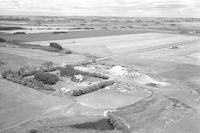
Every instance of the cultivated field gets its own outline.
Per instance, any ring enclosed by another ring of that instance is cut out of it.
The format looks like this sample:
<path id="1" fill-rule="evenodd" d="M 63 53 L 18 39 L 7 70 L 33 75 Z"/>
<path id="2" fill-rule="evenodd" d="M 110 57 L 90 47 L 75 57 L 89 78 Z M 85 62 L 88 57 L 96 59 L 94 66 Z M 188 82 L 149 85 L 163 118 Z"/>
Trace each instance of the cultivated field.
<path id="1" fill-rule="evenodd" d="M 50 42 L 57 42 L 63 46 L 65 48 L 70 49 L 76 52 L 83 53 L 89 53 L 93 55 L 101 56 L 102 57 L 108 55 L 109 53 L 112 54 L 120 53 L 133 50 L 137 50 L 142 49 L 159 46 L 170 44 L 175 45 L 178 43 L 187 41 L 191 41 L 199 39 L 199 37 L 174 34 L 158 33 L 143 33 L 139 34 L 123 35 L 117 36 L 97 37 L 78 39 L 57 40 L 34 42 L 28 42 L 28 44 L 39 44 L 45 46 L 49 45 Z M 96 49 L 95 52 L 91 50 Z"/>
<path id="2" fill-rule="evenodd" d="M 48 33 L 41 33 L 23 34 L 14 34 L 16 35 L 10 34 L 5 34 L 0 32 L 0 37 L 4 38 L 9 41 L 20 41 L 24 42 L 41 41 L 55 40 L 66 39 L 82 38 L 95 37 L 107 36 L 118 35 L 134 34 L 141 33 L 145 33 L 149 31 L 147 30 L 140 29 L 130 30 L 114 30 L 110 29 L 112 30 L 95 30 L 87 31 L 89 30 L 83 31 L 85 30 L 77 31 L 71 31 L 66 33 L 54 34 L 52 33 L 54 32 Z"/>

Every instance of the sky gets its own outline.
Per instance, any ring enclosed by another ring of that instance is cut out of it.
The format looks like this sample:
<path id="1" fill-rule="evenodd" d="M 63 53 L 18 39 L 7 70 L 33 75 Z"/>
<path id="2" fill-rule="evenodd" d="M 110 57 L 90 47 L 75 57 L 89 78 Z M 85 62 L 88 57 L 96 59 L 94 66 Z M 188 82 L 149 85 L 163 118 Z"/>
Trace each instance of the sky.
<path id="1" fill-rule="evenodd" d="M 135 17 L 169 17 L 196 18 L 200 18 L 200 0 L 0 0 L 0 15 L 23 15 L 56 16 L 114 16 Z"/>

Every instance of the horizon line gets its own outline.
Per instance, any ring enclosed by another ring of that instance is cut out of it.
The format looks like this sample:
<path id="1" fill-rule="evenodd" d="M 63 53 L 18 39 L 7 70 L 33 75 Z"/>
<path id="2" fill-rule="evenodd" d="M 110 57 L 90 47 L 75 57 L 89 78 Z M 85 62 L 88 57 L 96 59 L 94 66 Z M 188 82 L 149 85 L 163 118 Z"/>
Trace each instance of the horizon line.
<path id="1" fill-rule="evenodd" d="M 108 16 L 96 15 L 98 16 L 90 15 L 24 15 L 18 14 L 20 15 L 8 14 L 0 14 L 0 16 L 17 16 L 21 17 L 19 16 L 30 17 L 102 17 L 109 18 L 107 17 L 118 18 L 164 18 L 179 19 L 200 19 L 200 17 L 149 17 L 143 16 L 139 17 L 135 16 Z"/>

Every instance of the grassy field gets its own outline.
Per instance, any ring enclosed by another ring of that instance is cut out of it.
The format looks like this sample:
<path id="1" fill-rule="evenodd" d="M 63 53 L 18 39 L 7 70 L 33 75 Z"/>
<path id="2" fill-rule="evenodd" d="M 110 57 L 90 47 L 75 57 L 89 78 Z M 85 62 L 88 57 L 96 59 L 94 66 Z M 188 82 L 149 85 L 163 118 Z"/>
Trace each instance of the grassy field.
<path id="1" fill-rule="evenodd" d="M 124 106 L 135 103 L 151 94 L 147 93 L 149 92 L 145 92 L 141 90 L 135 91 L 131 93 L 124 93 L 114 90 L 100 90 L 102 91 L 97 91 L 92 93 L 81 96 L 80 96 L 76 98 L 77 102 L 83 105 L 99 109 L 116 109 L 116 108 Z"/>
<path id="2" fill-rule="evenodd" d="M 5 70 L 10 70 L 8 69 L 16 71 L 17 70 L 21 67 L 24 66 L 38 67 L 42 65 L 41 64 L 45 62 L 45 60 L 37 59 L 28 58 L 23 56 L 23 55 L 21 56 L 15 55 L 11 53 L 12 54 L 5 53 L 1 53 L 0 51 L 0 61 L 5 63 L 3 64 L 5 65 L 0 66 L 0 73 L 4 71 Z"/>
<path id="3" fill-rule="evenodd" d="M 160 96 L 155 96 L 157 97 L 150 97 L 140 101 L 138 103 L 128 106 L 123 107 L 118 109 L 118 111 L 112 113 L 117 116 L 115 117 L 124 120 L 120 122 L 125 123 L 130 126 L 127 127 L 129 131 L 139 132 L 142 130 L 143 132 L 154 133 L 158 131 L 162 132 L 163 133 L 180 133 L 178 132 L 186 133 L 190 132 L 193 133 L 197 133 L 200 131 L 199 124 L 200 117 L 198 113 L 194 112 L 191 107 L 185 104 L 178 100 L 171 98 L 164 97 Z"/>
<path id="4" fill-rule="evenodd" d="M 128 34 L 143 33 L 147 32 L 146 30 L 142 30 L 138 29 L 135 30 L 101 30 L 83 31 L 71 31 L 67 33 L 61 34 L 43 33 L 37 33 L 21 35 L 12 35 L 1 33 L 0 32 L 0 37 L 4 38 L 9 41 L 20 41 L 24 42 L 41 41 L 55 40 L 66 39 L 83 38 L 94 37 L 103 36 L 120 35 Z"/>
<path id="5" fill-rule="evenodd" d="M 14 126 L 21 123 L 21 122 L 29 120 L 44 113 L 68 106 L 73 103 L 72 101 L 48 95 L 42 94 L 44 93 L 39 92 L 27 87 L 22 86 L 0 78 L 0 86 L 1 90 L 0 105 L 1 110 L 0 115 L 1 118 L 0 123 L 0 131 L 6 128 Z"/>
<path id="6" fill-rule="evenodd" d="M 62 64 L 64 62 L 67 64 L 72 64 L 85 61 L 88 59 L 84 56 L 76 54 L 68 54 L 70 55 L 63 54 L 63 55 L 59 53 L 52 52 L 48 52 L 40 50 L 34 49 L 19 48 L 3 47 L 0 49 L 1 54 L 2 53 L 10 54 L 14 55 L 21 56 L 32 59 L 36 60 L 40 59 L 38 60 L 48 61 L 52 61 L 57 64 Z"/>
<path id="7" fill-rule="evenodd" d="M 200 50 L 200 42 L 194 42 L 194 43 L 183 45 L 178 46 L 178 48 L 176 49 L 167 48 L 154 50 L 150 51 L 144 51 L 140 53 L 131 53 L 127 55 L 123 55 L 115 57 L 114 57 L 110 60 L 120 64 L 124 64 L 132 66 L 136 65 L 140 67 L 141 68 L 151 70 L 157 72 L 155 73 L 159 73 L 167 79 L 173 80 L 171 79 L 173 79 L 185 82 L 185 83 L 190 82 L 191 79 L 195 78 L 200 76 L 199 74 L 200 68 L 199 69 L 200 61 L 198 58 L 198 51 Z"/>
<path id="8" fill-rule="evenodd" d="M 93 55 L 100 56 L 106 56 L 108 55 L 131 50 L 143 49 L 146 48 L 165 45 L 170 43 L 174 44 L 178 42 L 190 41 L 191 40 L 199 39 L 199 37 L 182 35 L 175 34 L 157 33 L 142 33 L 138 34 L 124 35 L 112 36 L 102 37 L 82 38 L 76 39 L 58 40 L 54 40 L 52 41 L 57 42 L 60 44 L 65 48 L 81 53 L 89 53 Z M 38 41 L 34 42 L 28 42 L 31 44 L 37 44 L 47 46 L 51 41 Z"/>

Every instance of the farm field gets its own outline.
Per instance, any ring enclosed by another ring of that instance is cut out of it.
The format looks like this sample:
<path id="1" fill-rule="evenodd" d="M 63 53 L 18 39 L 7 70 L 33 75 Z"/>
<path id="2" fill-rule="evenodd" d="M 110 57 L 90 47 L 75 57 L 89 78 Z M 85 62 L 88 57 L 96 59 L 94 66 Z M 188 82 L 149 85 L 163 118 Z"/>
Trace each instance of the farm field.
<path id="1" fill-rule="evenodd" d="M 41 41 L 55 40 L 66 39 L 82 38 L 95 37 L 103 36 L 120 35 L 131 34 L 140 33 L 144 33 L 148 32 L 147 30 L 137 29 L 135 30 L 95 30 L 87 31 L 89 30 L 83 31 L 72 31 L 65 33 L 58 34 L 46 33 L 34 33 L 30 34 L 16 35 L 0 33 L 0 37 L 4 38 L 9 41 L 19 41 L 24 42 Z"/>
<path id="2" fill-rule="evenodd" d="M 57 64 L 61 64 L 64 63 L 69 64 L 73 64 L 78 62 L 82 62 L 86 60 L 87 58 L 85 56 L 74 54 L 67 55 L 63 55 L 59 53 L 53 53 L 47 52 L 40 50 L 29 49 L 23 48 L 14 48 L 6 47 L 2 47 L 0 50 L 1 53 L 13 54 L 14 55 L 21 56 L 31 59 L 47 61 L 52 61 Z"/>
<path id="3" fill-rule="evenodd" d="M 113 57 L 111 60 L 117 63 L 129 65 L 136 65 L 142 67 L 151 69 L 151 70 L 161 74 L 162 75 L 167 76 L 165 77 L 169 79 L 184 80 L 189 80 L 196 77 L 199 77 L 200 68 L 199 67 L 200 61 L 198 58 L 198 52 L 200 49 L 200 42 L 198 41 L 190 44 L 181 45 L 176 49 L 171 49 L 170 47 L 166 48 L 149 51 L 144 51 L 140 53 L 130 53 L 126 55 L 116 56 L 118 57 Z"/>
<path id="4" fill-rule="evenodd" d="M 0 131 L 3 129 L 17 125 L 25 121 L 30 120 L 44 113 L 50 112 L 54 110 L 60 109 L 65 107 L 70 106 L 71 102 L 69 100 L 46 95 L 42 93 L 16 84 L 9 81 L 3 80 L 5 79 L 0 78 L 0 86 L 1 90 L 0 105 L 1 110 L 0 115 L 1 118 L 0 123 Z"/>
<path id="5" fill-rule="evenodd" d="M 129 133 L 133 132 L 142 133 L 199 133 L 200 115 L 200 62 L 199 58 L 200 44 L 200 40 L 198 28 L 199 21 L 191 22 L 182 19 L 178 19 L 152 18 L 134 19 L 128 18 L 124 19 L 114 18 L 93 18 L 87 17 L 79 18 L 49 18 L 46 20 L 42 17 L 34 17 L 24 20 L 17 20 L 16 22 L 0 20 L 1 28 L 8 26 L 24 27 L 29 30 L 20 29 L 18 30 L 1 30 L 0 36 L 2 43 L 0 42 L 0 86 L 0 131 L 11 133 L 59 133 L 125 133 Z M 27 34 L 11 34 L 18 31 L 25 31 Z M 55 31 L 68 31 L 64 33 L 52 33 Z"/>
<path id="6" fill-rule="evenodd" d="M 63 46 L 65 48 L 70 49 L 76 52 L 83 53 L 89 53 L 93 55 L 101 56 L 102 57 L 107 55 L 112 54 L 120 53 L 132 50 L 144 49 L 146 48 L 160 46 L 168 44 L 172 44 L 172 45 L 180 42 L 191 41 L 198 39 L 199 39 L 199 37 L 174 34 L 156 33 L 141 33 L 141 34 L 121 35 L 116 36 L 98 37 L 76 39 L 58 40 L 45 41 L 33 42 L 28 42 L 28 44 L 37 44 L 45 46 L 49 45 L 50 42 L 57 42 Z M 97 49 L 96 51 L 92 51 L 92 49 Z"/>
<path id="7" fill-rule="evenodd" d="M 148 49 L 141 51 L 133 53 L 129 52 L 126 56 L 126 52 L 124 55 L 118 56 L 119 58 L 124 57 L 126 57 L 127 60 L 135 57 L 136 55 L 137 57 L 137 59 L 151 60 L 162 61 L 167 61 L 177 63 L 183 63 L 187 64 L 199 65 L 200 62 L 199 61 L 198 56 L 200 47 L 199 43 L 200 44 L 199 40 L 198 40 L 191 43 L 187 43 L 183 44 L 181 42 L 177 45 L 172 43 L 172 45 L 168 47 L 164 48 L 166 47 L 160 49 L 159 47 L 154 49 Z M 124 61 L 124 63 L 128 63 L 132 64 L 131 63 L 130 61 Z M 173 46 L 176 46 L 174 49 Z"/>
<path id="8" fill-rule="evenodd" d="M 155 89 L 158 93 L 180 101 L 189 106 L 193 109 L 198 113 L 191 113 L 191 117 L 186 116 L 181 120 L 177 122 L 171 119 L 172 123 L 174 122 L 173 126 L 167 127 L 167 124 L 165 129 L 161 129 L 162 131 L 167 133 L 170 132 L 179 132 L 181 129 L 181 132 L 188 132 L 188 130 L 195 133 L 199 132 L 198 124 L 194 123 L 199 123 L 199 107 L 200 103 L 199 96 L 200 98 L 199 91 L 199 80 L 200 74 L 199 76 L 200 71 L 198 55 L 200 48 L 199 41 L 187 44 L 178 46 L 176 48 L 170 47 L 160 49 L 141 51 L 143 52 L 133 53 L 129 52 L 129 53 L 111 57 L 107 62 L 113 62 L 117 64 L 122 64 L 134 67 L 134 68 L 138 68 L 154 73 L 156 73 L 166 80 L 166 82 L 170 83 L 170 86 L 162 88 Z M 133 120 L 130 116 L 133 113 L 130 113 L 128 108 L 125 108 L 126 112 L 123 113 L 128 115 L 121 116 L 128 120 L 127 124 L 134 126 L 132 130 L 136 131 L 140 131 L 140 124 L 148 126 L 152 121 L 155 122 L 152 126 L 157 126 L 153 128 L 148 128 L 146 129 L 142 127 L 143 132 L 155 132 L 154 128 L 155 129 L 159 129 L 161 125 L 156 123 L 158 118 L 157 113 L 150 113 L 152 110 L 148 108 L 150 110 L 145 113 L 149 112 L 153 117 L 144 116 L 138 124 L 135 120 L 139 117 L 140 113 L 138 113 L 138 117 L 135 113 Z M 185 124 L 185 119 L 189 120 L 189 124 Z M 137 106 L 136 108 L 140 108 L 137 103 L 132 106 Z M 149 124 L 147 123 L 148 119 L 151 119 Z M 167 114 L 168 118 L 170 114 L 166 113 L 161 114 Z M 159 100 L 155 100 L 156 102 L 160 101 L 160 97 Z M 141 121 L 145 118 L 145 122 Z M 159 107 L 164 104 L 162 103 Z M 134 107 L 133 110 L 136 110 Z M 161 118 L 161 116 L 158 117 Z"/>
<path id="9" fill-rule="evenodd" d="M 156 33 L 141 33 L 139 34 L 99 37 L 83 38 L 64 40 L 43 41 L 31 42 L 25 42 L 27 43 L 48 46 L 50 42 L 57 42 L 64 48 L 72 50 L 75 54 L 64 55 L 61 53 L 56 53 L 33 49 L 14 47 L 1 47 L 0 51 L 2 55 L 6 54 L 6 58 L 11 55 L 15 55 L 20 57 L 27 58 L 24 63 L 29 61 L 41 59 L 41 61 L 52 61 L 57 64 L 61 64 L 64 62 L 67 64 L 71 64 L 87 60 L 88 55 L 97 57 L 109 57 L 109 59 L 100 61 L 106 63 L 126 65 L 137 69 L 145 74 L 152 75 L 157 75 L 162 77 L 168 85 L 166 86 L 149 86 L 148 84 L 152 82 L 153 84 L 162 83 L 148 78 L 137 78 L 132 80 L 137 86 L 137 90 L 130 92 L 126 92 L 122 90 L 117 90 L 117 88 L 105 90 L 98 91 L 80 96 L 74 99 L 76 103 L 89 109 L 99 110 L 106 111 L 104 110 L 115 109 L 132 104 L 136 104 L 141 100 L 149 96 L 156 91 L 156 93 L 161 93 L 161 95 L 168 95 L 189 105 L 197 112 L 199 103 L 193 101 L 198 100 L 198 94 L 194 94 L 193 98 L 190 98 L 193 90 L 197 93 L 198 89 L 191 88 L 193 89 L 188 90 L 190 87 L 199 86 L 198 81 L 199 74 L 198 58 L 188 58 L 199 50 L 199 43 L 198 41 L 199 37 L 195 36 L 180 35 L 176 34 Z M 180 43 L 177 49 L 170 49 L 175 43 Z M 141 49 L 145 49 L 141 53 L 133 52 Z M 183 123 L 179 123 L 178 125 L 174 125 L 176 130 L 177 126 L 183 126 Z M 158 49 L 152 50 L 147 50 L 152 47 L 158 47 Z M 62 83 L 56 87 L 59 89 L 63 85 L 67 85 Z M 159 49 L 160 46 L 164 46 L 170 44 L 169 46 Z M 186 42 L 189 41 L 188 44 L 181 45 L 182 42 Z M 61 118 L 57 118 L 57 122 L 61 122 Z M 131 123 L 132 127 L 136 126 L 136 123 Z M 20 130 L 26 127 L 22 126 L 18 129 Z M 69 125 L 65 130 L 70 130 Z M 124 77 L 118 77 L 118 81 Z M 140 88 L 146 88 L 147 92 Z M 157 116 L 155 116 L 155 121 L 157 121 Z M 36 120 L 33 125 L 38 123 Z M 71 117 L 72 113 L 67 115 Z M 130 130 L 136 130 L 134 128 Z M 170 127 L 168 130 L 172 130 Z M 96 111 L 92 112 L 92 114 Z"/>

